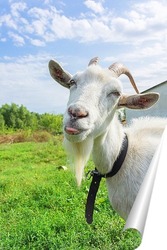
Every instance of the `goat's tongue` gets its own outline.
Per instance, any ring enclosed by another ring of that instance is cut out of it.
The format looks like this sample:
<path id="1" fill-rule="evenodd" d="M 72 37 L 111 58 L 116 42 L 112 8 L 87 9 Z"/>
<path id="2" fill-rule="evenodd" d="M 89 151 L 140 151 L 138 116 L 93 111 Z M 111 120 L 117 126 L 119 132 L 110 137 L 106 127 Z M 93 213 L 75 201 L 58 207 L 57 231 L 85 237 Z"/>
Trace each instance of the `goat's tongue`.
<path id="1" fill-rule="evenodd" d="M 74 128 L 68 127 L 65 128 L 65 129 L 68 134 L 79 134 L 80 132 L 80 131 Z"/>

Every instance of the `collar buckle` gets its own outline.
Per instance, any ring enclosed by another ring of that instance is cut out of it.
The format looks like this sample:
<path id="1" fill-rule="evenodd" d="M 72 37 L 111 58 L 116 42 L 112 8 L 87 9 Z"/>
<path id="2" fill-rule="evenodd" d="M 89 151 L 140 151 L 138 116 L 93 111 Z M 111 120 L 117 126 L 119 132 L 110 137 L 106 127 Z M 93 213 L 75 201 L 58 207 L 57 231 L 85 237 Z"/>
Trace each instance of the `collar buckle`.
<path id="1" fill-rule="evenodd" d="M 104 175 L 100 173 L 99 173 L 97 169 L 93 169 L 95 170 L 90 170 L 86 173 L 86 177 L 88 180 L 92 177 L 97 176 L 98 177 L 102 177 L 106 178 L 107 176 L 107 174 L 104 174 Z"/>

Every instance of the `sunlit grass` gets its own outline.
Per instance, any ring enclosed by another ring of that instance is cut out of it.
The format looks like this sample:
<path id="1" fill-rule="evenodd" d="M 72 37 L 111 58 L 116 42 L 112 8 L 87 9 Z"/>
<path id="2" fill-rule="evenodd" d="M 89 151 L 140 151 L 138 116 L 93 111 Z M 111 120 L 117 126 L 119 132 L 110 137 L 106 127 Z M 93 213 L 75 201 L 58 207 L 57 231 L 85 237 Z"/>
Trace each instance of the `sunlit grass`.
<path id="1" fill-rule="evenodd" d="M 123 233 L 124 222 L 111 208 L 108 199 L 104 180 L 102 183 L 97 197 L 94 215 L 94 221 L 92 225 L 88 225 L 85 221 L 84 214 L 85 205 L 88 189 L 90 184 L 90 180 L 83 181 L 82 187 L 78 189 L 73 174 L 69 168 L 66 172 L 58 167 L 62 165 L 70 166 L 62 146 L 62 137 L 57 137 L 46 143 L 39 143 L 29 142 L 14 144 L 4 144 L 0 145 L 0 207 L 1 211 L 0 216 L 0 249 L 6 250 L 11 249 L 40 249 L 46 249 L 79 250 L 98 249 L 129 250 L 134 249 L 140 244 L 140 238 L 137 232 L 130 230 Z M 87 167 L 92 169 L 93 165 L 90 161 Z"/>

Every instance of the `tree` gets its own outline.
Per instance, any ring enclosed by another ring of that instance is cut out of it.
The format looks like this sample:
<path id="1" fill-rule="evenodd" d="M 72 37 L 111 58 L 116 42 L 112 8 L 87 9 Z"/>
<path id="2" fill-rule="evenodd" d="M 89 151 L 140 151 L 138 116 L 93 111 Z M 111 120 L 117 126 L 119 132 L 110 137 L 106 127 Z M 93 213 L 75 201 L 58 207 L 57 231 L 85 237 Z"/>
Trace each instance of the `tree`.
<path id="1" fill-rule="evenodd" d="M 44 129 L 54 134 L 61 134 L 62 132 L 62 122 L 63 118 L 62 115 L 56 115 L 45 113 L 46 114 L 42 114 L 40 118 L 39 125 L 41 129 Z"/>
<path id="2" fill-rule="evenodd" d="M 0 114 L 0 131 L 2 131 L 3 132 L 5 128 L 5 122 L 2 114 Z"/>
<path id="3" fill-rule="evenodd" d="M 0 112 L 4 119 L 5 125 L 7 127 L 11 126 L 10 125 L 10 106 L 11 105 L 5 104 L 1 107 Z"/>
<path id="4" fill-rule="evenodd" d="M 0 109 L 0 129 L 6 127 L 7 129 L 11 128 L 15 130 L 22 129 L 27 129 L 36 130 L 40 129 L 45 130 L 54 134 L 58 134 L 62 133 L 62 115 L 55 115 L 46 113 L 41 115 L 37 113 L 31 112 L 25 107 L 22 105 L 20 106 L 13 103 L 10 105 L 8 104 L 4 104 Z"/>

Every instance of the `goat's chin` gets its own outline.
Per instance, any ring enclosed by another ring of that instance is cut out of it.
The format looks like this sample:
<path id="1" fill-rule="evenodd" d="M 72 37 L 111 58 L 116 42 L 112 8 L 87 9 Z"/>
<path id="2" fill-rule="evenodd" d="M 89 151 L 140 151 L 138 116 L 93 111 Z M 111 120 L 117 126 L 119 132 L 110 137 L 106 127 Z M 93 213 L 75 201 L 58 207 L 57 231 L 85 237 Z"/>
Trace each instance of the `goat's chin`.
<path id="1" fill-rule="evenodd" d="M 84 141 L 88 138 L 90 132 L 89 130 L 85 130 L 85 131 L 80 132 L 82 133 L 76 134 L 69 134 L 65 132 L 64 133 L 66 139 L 72 143 L 78 143 Z"/>
<path id="2" fill-rule="evenodd" d="M 84 168 L 88 160 L 92 150 L 93 144 L 93 140 L 92 138 L 88 138 L 79 142 L 73 142 L 69 141 L 65 136 L 64 143 L 64 145 L 66 150 L 72 158 L 74 163 L 74 169 L 78 186 L 82 185 L 81 184 L 84 173 Z"/>

